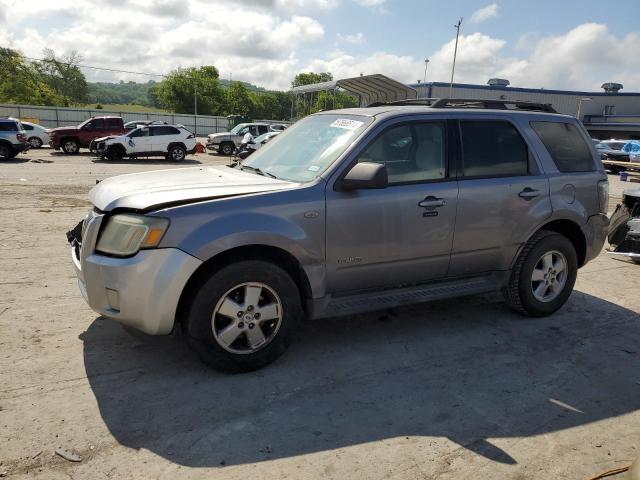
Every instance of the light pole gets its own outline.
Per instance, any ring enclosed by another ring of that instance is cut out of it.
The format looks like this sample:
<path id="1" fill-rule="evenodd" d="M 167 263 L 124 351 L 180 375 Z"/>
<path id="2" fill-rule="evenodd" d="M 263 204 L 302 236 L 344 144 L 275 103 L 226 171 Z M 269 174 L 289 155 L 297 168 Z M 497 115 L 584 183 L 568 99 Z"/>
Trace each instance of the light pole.
<path id="1" fill-rule="evenodd" d="M 194 84 L 194 115 L 198 116 L 197 115 L 197 84 Z"/>
<path id="2" fill-rule="evenodd" d="M 590 101 L 593 99 L 589 97 L 584 97 L 579 99 L 578 104 L 576 116 L 577 119 L 580 120 L 581 106 L 583 101 Z"/>
<path id="3" fill-rule="evenodd" d="M 425 67 L 424 74 L 423 83 L 426 83 L 427 74 L 427 70 L 428 64 L 430 60 L 427 57 L 424 61 L 425 63 Z"/>
<path id="4" fill-rule="evenodd" d="M 463 18 L 461 17 L 459 21 L 454 27 L 457 30 L 454 50 L 454 54 L 452 67 L 449 96 L 451 98 L 453 95 L 453 84 L 455 68 L 457 52 L 458 45 L 458 41 L 460 28 Z"/>

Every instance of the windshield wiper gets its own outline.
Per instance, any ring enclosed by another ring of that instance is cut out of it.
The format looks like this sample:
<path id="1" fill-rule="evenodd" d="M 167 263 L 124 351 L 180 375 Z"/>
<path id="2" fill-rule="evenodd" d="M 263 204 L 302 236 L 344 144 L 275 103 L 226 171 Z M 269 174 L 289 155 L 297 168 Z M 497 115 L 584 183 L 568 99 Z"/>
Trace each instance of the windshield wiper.
<path id="1" fill-rule="evenodd" d="M 276 179 L 278 179 L 278 177 L 268 172 L 264 171 L 259 168 L 254 167 L 247 165 L 240 165 L 240 169 L 243 170 L 248 170 L 256 173 L 260 175 L 265 176 Z"/>

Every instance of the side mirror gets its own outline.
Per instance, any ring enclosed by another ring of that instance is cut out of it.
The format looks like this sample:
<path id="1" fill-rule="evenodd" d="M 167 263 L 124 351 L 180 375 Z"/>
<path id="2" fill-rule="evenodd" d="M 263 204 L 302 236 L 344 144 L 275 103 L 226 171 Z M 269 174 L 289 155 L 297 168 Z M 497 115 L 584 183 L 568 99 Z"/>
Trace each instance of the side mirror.
<path id="1" fill-rule="evenodd" d="M 346 191 L 361 189 L 382 189 L 388 187 L 388 178 L 386 166 L 382 164 L 369 162 L 362 162 L 354 165 L 342 180 L 340 184 L 341 189 Z"/>

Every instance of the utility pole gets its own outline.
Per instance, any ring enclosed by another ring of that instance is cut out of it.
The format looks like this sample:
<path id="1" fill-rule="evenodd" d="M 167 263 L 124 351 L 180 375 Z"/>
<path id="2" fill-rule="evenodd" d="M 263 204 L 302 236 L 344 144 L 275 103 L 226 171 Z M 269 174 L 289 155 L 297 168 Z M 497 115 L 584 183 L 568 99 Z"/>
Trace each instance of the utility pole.
<path id="1" fill-rule="evenodd" d="M 197 115 L 197 84 L 194 84 L 194 115 Z"/>
<path id="2" fill-rule="evenodd" d="M 427 57 L 424 61 L 425 63 L 425 67 L 424 74 L 423 83 L 426 83 L 427 74 L 427 70 L 428 64 L 430 60 Z"/>
<path id="3" fill-rule="evenodd" d="M 457 52 L 460 27 L 463 19 L 462 20 L 462 16 L 459 21 L 454 27 L 457 30 L 454 50 L 454 54 L 452 67 L 449 96 L 451 98 L 453 95 L 453 84 L 455 68 Z"/>

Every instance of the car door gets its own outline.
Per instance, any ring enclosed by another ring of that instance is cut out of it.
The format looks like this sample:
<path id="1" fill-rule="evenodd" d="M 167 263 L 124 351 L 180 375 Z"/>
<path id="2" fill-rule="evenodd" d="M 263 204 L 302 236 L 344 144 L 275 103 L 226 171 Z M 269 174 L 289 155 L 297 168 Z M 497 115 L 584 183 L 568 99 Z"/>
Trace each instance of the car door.
<path id="1" fill-rule="evenodd" d="M 376 135 L 352 162 L 373 162 L 385 164 L 390 182 L 387 188 L 372 190 L 340 191 L 327 186 L 326 207 L 327 284 L 331 294 L 373 288 L 387 288 L 409 284 L 414 284 L 445 277 L 448 270 L 455 221 L 458 190 L 456 179 L 450 177 L 448 170 L 447 128 L 445 121 L 413 121 L 393 124 Z"/>
<path id="2" fill-rule="evenodd" d="M 451 261 L 450 276 L 462 276 L 508 269 L 523 240 L 552 213 L 548 179 L 541 171 L 534 155 L 517 126 L 506 118 L 490 118 L 486 117 L 462 119 L 458 122 L 460 135 L 461 155 L 458 172 L 459 186 L 458 209 Z"/>
<path id="3" fill-rule="evenodd" d="M 151 139 L 154 152 L 163 152 L 163 153 L 168 151 L 168 146 L 171 142 L 179 140 L 178 139 L 179 130 L 174 127 L 168 126 L 157 126 L 153 127 L 150 127 L 151 133 Z"/>
<path id="4" fill-rule="evenodd" d="M 128 149 L 129 153 L 140 154 L 148 153 L 152 151 L 152 138 L 150 134 L 150 127 L 139 127 L 131 132 L 128 136 Z"/>

